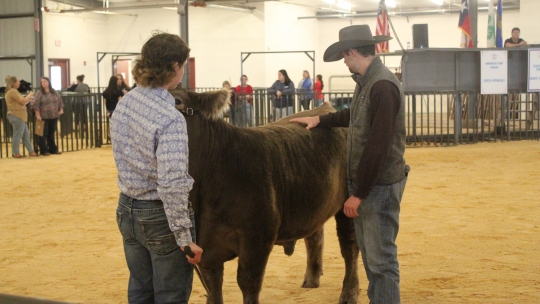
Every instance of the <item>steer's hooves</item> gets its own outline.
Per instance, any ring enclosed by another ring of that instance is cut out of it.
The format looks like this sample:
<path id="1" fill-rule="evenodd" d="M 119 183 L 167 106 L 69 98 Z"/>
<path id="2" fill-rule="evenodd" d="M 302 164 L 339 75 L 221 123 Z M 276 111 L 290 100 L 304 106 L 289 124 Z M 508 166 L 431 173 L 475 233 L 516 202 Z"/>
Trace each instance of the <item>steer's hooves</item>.
<path id="1" fill-rule="evenodd" d="M 358 298 L 360 290 L 359 289 L 355 291 L 352 291 L 354 292 L 344 294 L 342 291 L 342 293 L 339 300 L 339 304 L 357 304 L 358 302 Z"/>
<path id="2" fill-rule="evenodd" d="M 321 285 L 320 284 L 319 282 L 309 282 L 306 280 L 305 280 L 302 285 L 301 287 L 304 288 L 317 288 Z"/>

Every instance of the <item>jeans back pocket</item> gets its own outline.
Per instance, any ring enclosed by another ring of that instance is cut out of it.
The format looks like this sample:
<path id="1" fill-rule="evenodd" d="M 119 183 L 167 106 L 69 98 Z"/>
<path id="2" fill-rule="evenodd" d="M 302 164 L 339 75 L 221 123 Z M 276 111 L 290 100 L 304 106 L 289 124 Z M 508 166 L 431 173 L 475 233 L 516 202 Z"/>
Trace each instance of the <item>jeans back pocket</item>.
<path id="1" fill-rule="evenodd" d="M 175 236 L 169 227 L 168 221 L 165 217 L 165 219 L 151 220 L 139 220 L 142 228 L 142 232 L 148 249 L 153 252 L 160 255 L 168 254 L 177 248 L 179 248 L 176 242 Z"/>

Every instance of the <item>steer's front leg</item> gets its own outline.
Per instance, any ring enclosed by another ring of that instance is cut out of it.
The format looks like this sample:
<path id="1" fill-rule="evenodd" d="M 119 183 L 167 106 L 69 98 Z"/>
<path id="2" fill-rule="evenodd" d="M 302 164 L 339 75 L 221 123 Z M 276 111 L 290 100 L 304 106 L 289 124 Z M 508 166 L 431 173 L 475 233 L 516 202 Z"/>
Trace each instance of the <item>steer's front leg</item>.
<path id="1" fill-rule="evenodd" d="M 241 241 L 239 258 L 238 261 L 237 282 L 243 294 L 244 304 L 259 304 L 259 296 L 262 286 L 263 278 L 269 255 L 273 247 L 273 241 L 266 240 L 260 236 L 252 233 L 251 236 L 248 236 Z"/>

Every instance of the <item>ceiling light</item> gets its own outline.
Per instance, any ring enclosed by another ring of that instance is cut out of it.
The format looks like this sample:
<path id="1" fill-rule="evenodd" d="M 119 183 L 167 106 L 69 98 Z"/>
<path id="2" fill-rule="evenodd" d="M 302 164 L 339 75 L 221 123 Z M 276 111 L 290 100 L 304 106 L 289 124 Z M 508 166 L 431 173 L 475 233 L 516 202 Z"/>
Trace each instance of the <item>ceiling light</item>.
<path id="1" fill-rule="evenodd" d="M 323 0 L 328 3 L 335 4 L 337 3 L 337 1 L 331 0 Z"/>
<path id="2" fill-rule="evenodd" d="M 161 7 L 164 9 L 175 10 L 176 12 L 177 8 L 175 7 Z"/>
<path id="3" fill-rule="evenodd" d="M 439 0 L 432 0 L 433 2 L 439 5 L 443 5 L 444 4 L 443 1 Z"/>
<path id="4" fill-rule="evenodd" d="M 338 1 L 338 3 L 336 5 L 339 7 L 350 11 L 351 9 L 351 3 L 346 2 L 342 1 Z"/>
<path id="5" fill-rule="evenodd" d="M 93 13 L 108 14 L 114 15 L 118 14 L 118 13 L 106 11 L 92 11 Z"/>
<path id="6" fill-rule="evenodd" d="M 396 2 L 392 0 L 386 0 L 385 2 L 387 6 L 394 8 L 396 7 Z"/>
<path id="7" fill-rule="evenodd" d="M 215 8 L 221 9 L 228 10 L 236 11 L 253 13 L 253 9 L 251 8 L 243 8 L 227 6 L 220 5 L 214 4 L 207 4 L 206 7 Z"/>
<path id="8" fill-rule="evenodd" d="M 320 7 L 320 9 L 325 10 L 327 10 L 337 12 L 346 13 L 350 13 L 350 11 L 348 11 L 337 9 L 330 8 L 324 7 Z"/>

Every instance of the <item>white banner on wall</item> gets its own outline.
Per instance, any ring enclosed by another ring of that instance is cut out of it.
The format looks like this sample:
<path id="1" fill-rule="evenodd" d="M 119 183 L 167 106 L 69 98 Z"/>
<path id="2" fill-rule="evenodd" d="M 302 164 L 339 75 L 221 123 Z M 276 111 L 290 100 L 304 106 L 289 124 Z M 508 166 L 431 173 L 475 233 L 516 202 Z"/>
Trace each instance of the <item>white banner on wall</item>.
<path id="1" fill-rule="evenodd" d="M 540 92 L 540 49 L 529 49 L 529 57 L 528 80 L 528 92 Z"/>
<path id="2" fill-rule="evenodd" d="M 481 94 L 507 94 L 508 88 L 508 66 L 507 51 L 481 51 Z"/>

